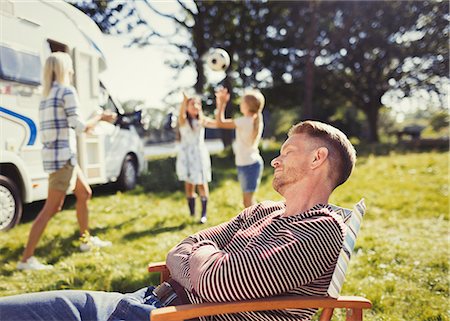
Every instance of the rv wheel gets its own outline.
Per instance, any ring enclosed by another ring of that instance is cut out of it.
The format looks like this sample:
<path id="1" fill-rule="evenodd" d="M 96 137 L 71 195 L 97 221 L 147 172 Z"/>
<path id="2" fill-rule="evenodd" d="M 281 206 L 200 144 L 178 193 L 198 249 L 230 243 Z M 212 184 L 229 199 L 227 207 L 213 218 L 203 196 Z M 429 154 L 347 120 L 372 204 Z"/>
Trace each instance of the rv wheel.
<path id="1" fill-rule="evenodd" d="M 22 202 L 20 194 L 18 189 L 15 183 L 8 178 L 0 175 L 0 231 L 5 231 L 10 229 L 19 223 L 22 213 Z"/>
<path id="2" fill-rule="evenodd" d="M 129 155 L 127 155 L 122 165 L 122 169 L 119 177 L 117 182 L 119 190 L 125 191 L 134 189 L 137 183 L 137 168 L 136 163 L 133 157 Z"/>

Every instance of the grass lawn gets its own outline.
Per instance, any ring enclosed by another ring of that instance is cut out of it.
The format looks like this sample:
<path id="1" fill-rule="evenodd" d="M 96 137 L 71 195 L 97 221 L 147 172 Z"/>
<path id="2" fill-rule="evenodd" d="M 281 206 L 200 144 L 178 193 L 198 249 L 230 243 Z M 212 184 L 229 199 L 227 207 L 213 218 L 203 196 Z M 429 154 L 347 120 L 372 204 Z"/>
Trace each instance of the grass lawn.
<path id="1" fill-rule="evenodd" d="M 356 246 L 342 294 L 367 296 L 373 303 L 373 309 L 365 313 L 365 320 L 449 320 L 449 273 L 449 235 L 448 154 L 440 152 L 392 154 L 386 156 L 363 156 L 359 158 L 357 168 L 351 179 L 334 192 L 331 201 L 342 206 L 350 207 L 362 197 L 366 199 L 367 211 Z M 211 186 L 208 223 L 204 226 L 197 223 L 198 218 L 190 218 L 181 187 L 175 192 L 165 191 L 163 183 L 144 184 L 133 192 L 117 193 L 108 188 L 102 187 L 94 190 L 94 196 L 90 204 L 91 216 L 91 232 L 114 243 L 112 248 L 82 254 L 78 249 L 79 244 L 73 197 L 69 197 L 65 209 L 50 222 L 35 255 L 56 266 L 53 271 L 25 272 L 16 271 L 15 266 L 19 259 L 31 225 L 31 220 L 43 203 L 27 207 L 29 218 L 11 231 L 0 234 L 0 296 L 36 291 L 60 289 L 83 289 L 117 291 L 133 291 L 145 285 L 158 283 L 158 276 L 148 274 L 145 269 L 148 262 L 164 260 L 168 250 L 183 238 L 205 227 L 218 224 L 236 215 L 241 208 L 241 190 L 235 179 L 235 171 L 230 156 L 213 157 L 213 173 L 215 180 Z M 265 155 L 266 165 L 262 185 L 258 193 L 258 199 L 282 199 L 271 188 L 271 170 L 268 165 L 274 152 Z M 338 320 L 344 317 L 337 312 Z"/>

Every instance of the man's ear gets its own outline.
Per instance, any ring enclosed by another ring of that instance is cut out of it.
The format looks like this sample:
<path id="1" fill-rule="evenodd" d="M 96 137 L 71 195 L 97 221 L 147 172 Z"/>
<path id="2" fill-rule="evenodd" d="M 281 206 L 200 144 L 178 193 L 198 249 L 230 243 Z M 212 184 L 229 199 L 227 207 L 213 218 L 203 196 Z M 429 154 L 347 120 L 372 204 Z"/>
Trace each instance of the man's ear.
<path id="1" fill-rule="evenodd" d="M 328 157 L 329 152 L 327 147 L 320 147 L 314 151 L 314 159 L 311 165 L 311 169 L 314 169 L 319 167 L 325 162 Z"/>

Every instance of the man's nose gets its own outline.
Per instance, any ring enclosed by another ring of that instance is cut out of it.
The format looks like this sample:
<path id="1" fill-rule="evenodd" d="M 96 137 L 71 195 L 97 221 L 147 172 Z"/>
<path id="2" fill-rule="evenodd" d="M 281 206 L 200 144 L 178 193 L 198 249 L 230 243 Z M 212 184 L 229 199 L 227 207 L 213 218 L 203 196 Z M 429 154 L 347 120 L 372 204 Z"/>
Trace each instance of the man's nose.
<path id="1" fill-rule="evenodd" d="M 280 162 L 277 156 L 276 158 L 274 158 L 271 162 L 271 166 L 275 168 L 280 165 Z"/>

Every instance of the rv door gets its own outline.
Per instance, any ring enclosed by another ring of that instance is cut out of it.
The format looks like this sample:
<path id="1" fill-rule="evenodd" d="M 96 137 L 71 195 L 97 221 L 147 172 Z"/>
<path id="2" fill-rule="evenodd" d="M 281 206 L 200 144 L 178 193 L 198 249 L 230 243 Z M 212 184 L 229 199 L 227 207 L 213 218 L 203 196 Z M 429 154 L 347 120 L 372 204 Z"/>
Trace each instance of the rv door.
<path id="1" fill-rule="evenodd" d="M 86 120 L 92 117 L 99 109 L 99 90 L 98 69 L 99 57 L 90 53 L 74 48 L 74 66 L 75 86 L 79 95 L 80 105 L 80 114 L 82 118 Z M 104 137 L 101 133 L 97 134 L 86 134 L 84 133 L 78 136 L 78 162 L 83 172 L 86 176 L 90 184 L 106 183 L 105 159 L 104 142 Z"/>

